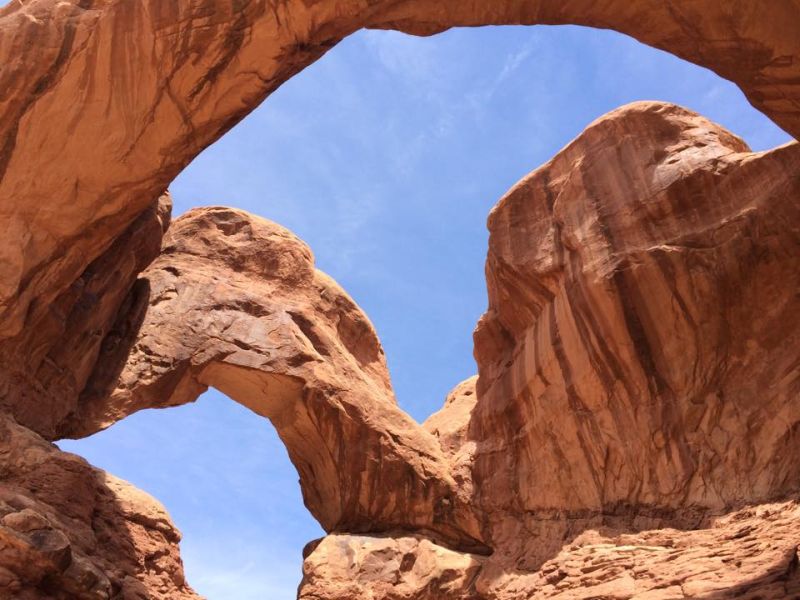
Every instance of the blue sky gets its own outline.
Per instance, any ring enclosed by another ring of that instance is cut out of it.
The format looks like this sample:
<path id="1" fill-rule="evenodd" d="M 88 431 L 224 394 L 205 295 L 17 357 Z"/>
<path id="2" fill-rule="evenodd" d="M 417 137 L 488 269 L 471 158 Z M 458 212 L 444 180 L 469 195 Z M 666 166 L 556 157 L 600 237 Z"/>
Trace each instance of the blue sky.
<path id="1" fill-rule="evenodd" d="M 243 208 L 287 226 L 312 246 L 319 267 L 335 277 L 370 316 L 383 342 L 400 404 L 420 421 L 440 407 L 449 388 L 474 373 L 471 333 L 486 304 L 483 268 L 487 239 L 485 220 L 490 208 L 515 181 L 548 159 L 599 115 L 634 100 L 665 100 L 685 105 L 727 126 L 759 150 L 789 141 L 789 137 L 751 107 L 737 88 L 712 73 L 614 33 L 577 27 L 457 29 L 431 38 L 416 38 L 391 32 L 359 32 L 282 87 L 235 129 L 195 160 L 171 186 L 177 215 L 196 205 L 221 204 Z M 214 600 L 291 600 L 301 576 L 301 548 L 323 533 L 303 507 L 295 472 L 269 423 L 212 390 L 193 405 L 161 411 L 143 411 L 90 438 L 58 443 L 160 498 L 184 534 L 182 550 L 188 578 L 197 591 Z"/>

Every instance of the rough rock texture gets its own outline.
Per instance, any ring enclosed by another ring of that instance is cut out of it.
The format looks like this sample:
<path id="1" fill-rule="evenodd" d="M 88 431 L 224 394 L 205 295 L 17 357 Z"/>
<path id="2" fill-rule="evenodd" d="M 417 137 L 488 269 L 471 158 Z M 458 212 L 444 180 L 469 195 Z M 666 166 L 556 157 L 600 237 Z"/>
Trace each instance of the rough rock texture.
<path id="1" fill-rule="evenodd" d="M 29 308 L 26 328 L 13 337 L 0 339 L 0 409 L 13 415 L 19 423 L 37 432 L 48 439 L 55 439 L 60 422 L 76 409 L 80 395 L 86 387 L 92 385 L 91 379 L 100 355 L 102 364 L 117 341 L 119 327 L 115 326 L 118 316 L 131 312 L 126 301 L 139 273 L 159 254 L 163 233 L 169 224 L 171 201 L 168 194 L 164 194 L 148 208 L 65 290 L 52 302 L 35 302 Z"/>
<path id="2" fill-rule="evenodd" d="M 156 500 L 125 482 L 90 466 L 80 457 L 64 452 L 6 416 L 0 415 L 0 599 L 99 600 L 113 598 L 121 600 L 177 600 L 198 598 L 186 584 L 178 551 L 180 536 L 163 507 Z"/>
<path id="3" fill-rule="evenodd" d="M 454 552 L 421 539 L 399 536 L 395 538 L 335 535 L 326 537 L 305 560 L 300 600 L 338 600 L 356 598 L 368 600 L 485 600 L 491 598 L 522 600 L 729 600 L 774 600 L 800 598 L 800 570 L 798 566 L 800 507 L 794 502 L 753 506 L 713 520 L 705 527 L 689 532 L 666 528 L 627 534 L 610 528 L 587 529 L 534 572 L 521 572 L 498 567 L 484 557 Z"/>
<path id="4" fill-rule="evenodd" d="M 673 598 L 792 597 L 797 585 L 798 513 L 795 504 L 758 507 L 758 503 L 798 497 L 798 434 L 800 427 L 800 340 L 795 326 L 800 320 L 800 149 L 797 143 L 754 155 L 740 139 L 698 115 L 668 103 L 636 103 L 603 116 L 549 162 L 518 183 L 491 212 L 487 276 L 490 304 L 475 333 L 479 377 L 460 384 L 423 427 L 438 437 L 462 494 L 469 495 L 491 557 L 477 558 L 481 571 L 455 597 L 506 600 L 521 598 Z M 426 580 L 406 577 L 404 570 L 376 571 L 361 553 L 362 539 L 338 540 L 320 545 L 306 561 L 306 584 L 313 599 L 327 577 L 345 599 L 349 585 L 380 590 L 374 598 L 414 598 L 436 593 Z M 414 551 L 383 550 L 389 561 L 413 561 Z M 746 505 L 756 507 L 718 520 L 714 518 Z M 742 518 L 754 532 L 738 534 Z"/>
<path id="5" fill-rule="evenodd" d="M 475 335 L 480 377 L 456 388 L 442 410 L 420 427 L 395 406 L 377 338 L 365 316 L 333 282 L 314 270 L 309 250 L 284 229 L 226 208 L 194 212 L 174 225 L 159 259 L 137 280 L 136 276 L 156 254 L 166 220 L 154 201 L 182 168 L 292 75 L 360 27 L 431 34 L 456 25 L 570 23 L 615 29 L 712 69 L 737 83 L 753 104 L 793 135 L 800 133 L 800 5 L 794 0 L 716 2 L 709 0 L 505 0 L 498 2 L 403 0 L 338 0 L 230 3 L 213 0 L 14 0 L 0 11 L 0 255 L 0 402 L 1 418 L 0 595 L 24 598 L 189 598 L 177 556 L 177 534 L 155 502 L 41 440 L 89 434 L 140 408 L 186 403 L 212 384 L 275 423 L 300 473 L 306 504 L 332 534 L 308 555 L 302 595 L 307 598 L 776 598 L 797 596 L 798 509 L 792 502 L 798 487 L 798 204 L 798 144 L 752 155 L 741 141 L 695 114 L 667 105 L 639 104 L 608 115 L 511 191 L 493 212 L 487 273 L 490 306 Z"/>
<path id="6" fill-rule="evenodd" d="M 304 562 L 304 576 L 299 595 L 300 600 L 384 599 L 389 600 L 479 600 L 474 585 L 484 559 L 480 556 L 457 552 L 435 544 L 428 539 L 399 533 L 389 536 L 330 535 L 318 542 Z"/>
<path id="7" fill-rule="evenodd" d="M 759 0 L 606 1 L 508 0 L 497 2 L 465 2 L 458 0 L 341 0 L 231 3 L 214 0 L 174 1 L 14 0 L 0 10 L 0 168 L 0 220 L 4 225 L 4 243 L 0 245 L 0 337 L 14 336 L 34 325 L 27 320 L 32 301 L 47 305 L 77 280 L 86 267 L 161 193 L 184 166 L 296 72 L 317 59 L 342 38 L 363 27 L 390 28 L 427 35 L 456 25 L 569 23 L 614 29 L 707 67 L 737 83 L 753 103 L 795 136 L 800 130 L 800 38 L 797 34 L 800 10 L 796 0 L 772 0 L 767 11 Z"/>
<path id="8" fill-rule="evenodd" d="M 487 276 L 490 306 L 475 332 L 479 396 L 469 434 L 492 450 L 478 456 L 474 476 L 491 494 L 484 504 L 487 511 L 513 505 L 519 510 L 596 510 L 626 504 L 666 509 L 700 506 L 719 509 L 741 501 L 765 500 L 798 488 L 800 478 L 797 461 L 800 424 L 800 333 L 794 325 L 800 321 L 800 146 L 796 142 L 766 153 L 752 154 L 742 141 L 702 117 L 673 105 L 640 102 L 610 113 L 593 124 L 549 162 L 518 183 L 491 212 Z"/>
<path id="9" fill-rule="evenodd" d="M 129 353 L 121 353 L 122 364 L 103 363 L 111 375 L 105 388 L 97 375 L 93 394 L 83 396 L 75 413 L 59 427 L 63 436 L 86 436 L 142 408 L 178 405 L 194 400 L 211 385 L 273 422 L 299 472 L 306 505 L 327 530 L 376 531 L 383 529 L 428 530 L 463 548 L 479 543 L 469 534 L 469 503 L 459 495 L 437 440 L 397 407 L 391 388 L 382 348 L 367 317 L 334 281 L 314 268 L 312 252 L 302 241 L 280 226 L 238 210 L 223 208 L 196 209 L 176 219 L 168 231 L 160 257 L 143 273 L 136 293 L 147 296 L 149 304 Z"/>

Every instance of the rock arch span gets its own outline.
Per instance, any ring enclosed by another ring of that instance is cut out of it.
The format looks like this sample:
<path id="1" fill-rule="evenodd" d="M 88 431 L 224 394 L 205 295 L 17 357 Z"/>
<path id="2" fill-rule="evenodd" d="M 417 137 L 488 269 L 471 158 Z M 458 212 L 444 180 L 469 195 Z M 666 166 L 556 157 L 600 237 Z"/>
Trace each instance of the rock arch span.
<path id="1" fill-rule="evenodd" d="M 134 294 L 144 311 L 116 362 L 106 359 L 72 414 L 60 425 L 59 437 L 84 437 L 138 410 L 192 402 L 210 386 L 272 421 L 299 472 L 306 505 L 326 531 L 422 530 L 462 548 L 483 549 L 476 526 L 469 528 L 469 499 L 460 495 L 438 441 L 397 407 L 380 343 L 367 317 L 334 281 L 314 267 L 312 251 L 287 229 L 239 210 L 216 206 L 192 210 L 171 223 L 159 257 L 143 273 Z"/>
<path id="2" fill-rule="evenodd" d="M 153 202 L 179 170 L 288 78 L 361 26 L 430 34 L 451 26 L 511 23 L 572 23 L 612 28 L 715 70 L 739 84 L 749 99 L 790 133 L 798 134 L 797 2 L 779 1 L 767 13 L 755 2 L 515 2 L 487 5 L 448 2 L 142 2 L 76 3 L 36 0 L 0 10 L 0 85 L 9 92 L 0 101 L 0 213 L 9 235 L 0 249 L 0 402 L 10 416 L 48 439 L 90 433 L 139 408 L 191 401 L 209 384 L 273 420 L 300 472 L 306 504 L 329 531 L 373 534 L 327 538 L 311 555 L 303 595 L 314 599 L 356 596 L 352 586 L 381 584 L 387 599 L 398 576 L 421 598 L 510 598 L 594 590 L 597 561 L 608 559 L 608 538 L 583 537 L 584 529 L 610 527 L 639 549 L 654 539 L 645 529 L 668 525 L 700 530 L 702 560 L 711 560 L 719 541 L 760 532 L 753 543 L 725 550 L 733 563 L 747 562 L 746 578 L 699 582 L 704 591 L 794 594 L 798 589 L 795 506 L 790 502 L 713 521 L 714 515 L 751 503 L 793 499 L 797 493 L 798 385 L 796 323 L 798 144 L 758 154 L 714 124 L 678 107 L 656 103 L 628 106 L 595 123 L 558 156 L 515 186 L 492 213 L 488 277 L 491 307 L 476 333 L 481 378 L 455 390 L 443 412 L 421 428 L 395 407 L 380 348 L 368 321 L 335 284 L 314 269 L 308 248 L 279 227 L 229 208 L 200 209 L 171 225 L 162 250 L 142 241 L 160 239 L 166 224 L 164 201 Z M 27 513 L 4 520 L 0 534 L 41 560 L 35 573 L 0 573 L 20 589 L 38 589 L 62 579 L 83 593 L 122 589 L 118 574 L 92 582 L 70 568 L 86 559 L 56 557 L 24 528 L 46 521 Z M 651 597 L 675 579 L 668 556 L 647 554 L 612 560 L 613 597 Z M 23 479 L 10 516 L 23 513 L 26 497 L 42 491 Z M 771 543 L 769 566 L 749 552 L 764 538 Z M 656 315 L 647 295 L 655 288 L 666 301 Z M 72 362 L 61 350 L 75 341 L 83 352 Z M 696 597 L 692 585 L 679 585 L 673 596 Z M 688 542 L 671 532 L 659 548 Z M 629 582 L 631 572 L 648 572 L 648 582 Z M 173 563 L 174 584 L 190 595 Z M 393 566 L 375 573 L 375 555 Z M 147 565 L 132 577 L 150 582 Z M 734 326 L 744 328 L 739 340 L 729 339 Z M 584 561 L 576 573 L 559 567 Z M 415 570 L 422 556 L 433 569 Z M 747 518 L 753 527 L 733 532 Z M 430 540 L 451 546 L 449 555 Z"/>
<path id="3" fill-rule="evenodd" d="M 755 0 L 661 2 L 518 0 L 496 3 L 405 0 L 358 1 L 344 0 L 230 3 L 216 0 L 163 2 L 56 2 L 50 0 L 15 1 L 0 10 L 0 56 L 4 57 L 0 88 L 9 91 L 0 98 L 0 215 L 7 224 L 8 242 L 0 248 L 0 335 L 8 337 L 31 325 L 42 308 L 77 277 L 165 188 L 183 167 L 295 73 L 320 57 L 341 39 L 363 27 L 396 29 L 417 34 L 430 34 L 450 27 L 498 24 L 576 24 L 613 29 L 706 67 L 737 83 L 752 103 L 794 136 L 800 131 L 798 90 L 800 43 L 796 34 L 800 10 L 792 0 L 773 1 L 768 12 Z M 31 168 L 44 162 L 46 170 Z"/>

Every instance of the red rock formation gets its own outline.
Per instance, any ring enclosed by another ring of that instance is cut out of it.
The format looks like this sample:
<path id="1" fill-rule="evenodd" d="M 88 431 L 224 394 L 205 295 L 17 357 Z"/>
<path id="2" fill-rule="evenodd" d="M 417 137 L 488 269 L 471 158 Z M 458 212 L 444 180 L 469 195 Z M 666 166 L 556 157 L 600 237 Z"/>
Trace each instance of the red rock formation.
<path id="1" fill-rule="evenodd" d="M 180 536 L 163 507 L 151 497 L 127 483 L 88 465 L 85 460 L 60 450 L 6 416 L 0 415 L 0 454 L 2 458 L 0 488 L 0 597 L 6 599 L 96 600 L 114 598 L 129 600 L 188 600 L 198 598 L 186 584 L 178 551 Z"/>
<path id="2" fill-rule="evenodd" d="M 735 508 L 776 499 L 797 498 L 800 476 L 796 462 L 800 424 L 800 340 L 794 324 L 800 320 L 800 145 L 794 143 L 766 153 L 752 154 L 742 141 L 708 120 L 672 104 L 636 103 L 613 112 L 594 123 L 552 160 L 519 182 L 491 211 L 487 276 L 490 304 L 475 333 L 479 378 L 460 385 L 424 427 L 438 437 L 462 492 L 471 493 L 485 542 L 494 550 L 489 558 L 442 551 L 432 578 L 420 577 L 402 568 L 429 551 L 354 536 L 319 545 L 306 561 L 302 598 L 348 598 L 351 590 L 376 589 L 374 598 L 479 598 L 505 600 L 528 598 L 789 598 L 800 590 L 796 551 L 800 525 L 796 504 L 754 506 L 718 519 Z M 440 588 L 443 579 L 460 582 L 461 590 Z M 376 568 L 377 555 L 396 568 Z"/>
<path id="3" fill-rule="evenodd" d="M 223 208 L 196 209 L 175 220 L 165 238 L 161 256 L 142 274 L 139 289 L 145 289 L 150 303 L 124 365 L 110 371 L 119 377 L 109 381 L 113 389 L 97 387 L 95 395 L 84 395 L 76 411 L 59 428 L 64 436 L 86 436 L 139 409 L 191 403 L 211 385 L 273 422 L 299 472 L 306 505 L 327 531 L 378 531 L 386 529 L 428 530 L 461 547 L 479 546 L 475 526 L 470 532 L 468 498 L 461 500 L 438 443 L 395 404 L 382 348 L 368 319 L 335 282 L 314 268 L 312 253 L 304 243 L 282 227 L 238 210 Z"/>
<path id="4" fill-rule="evenodd" d="M 223 208 L 196 212 L 174 226 L 162 255 L 140 280 L 135 278 L 157 252 L 165 219 L 152 202 L 187 163 L 290 77 L 358 28 L 369 27 L 428 34 L 459 25 L 569 23 L 616 29 L 714 70 L 740 85 L 750 101 L 795 136 L 800 130 L 800 8 L 795 0 L 716 2 L 535 0 L 482 3 L 377 0 L 268 3 L 28 0 L 0 8 L 0 217 L 5 235 L 0 247 L 0 402 L 1 414 L 0 593 L 20 598 L 189 598 L 176 550 L 177 534 L 160 506 L 38 438 L 88 434 L 139 408 L 190 401 L 211 384 L 275 422 L 301 475 L 307 505 L 333 533 L 308 555 L 302 597 L 327 599 L 369 594 L 387 598 L 773 598 L 797 596 L 797 509 L 793 503 L 759 506 L 714 519 L 738 507 L 796 496 L 798 483 L 798 239 L 798 144 L 755 155 L 740 140 L 696 115 L 669 105 L 639 104 L 607 116 L 512 190 L 493 212 L 487 274 L 491 307 L 475 334 L 480 378 L 456 389 L 441 412 L 419 427 L 395 406 L 379 345 L 366 317 L 332 281 L 314 270 L 309 249 L 280 227 Z M 466 554 L 490 546 L 491 557 Z"/>
<path id="5" fill-rule="evenodd" d="M 483 557 L 455 552 L 412 537 L 327 536 L 304 562 L 305 577 L 300 592 L 300 600 L 338 600 L 356 598 L 375 600 L 588 600 L 776 600 L 800 597 L 797 544 L 800 509 L 795 501 L 743 509 L 713 520 L 704 528 L 687 531 L 666 528 L 629 533 L 606 527 L 585 530 L 535 571 L 502 567 Z"/>
<path id="6" fill-rule="evenodd" d="M 772 0 L 768 11 L 758 0 L 674 2 L 613 0 L 609 2 L 540 0 L 490 2 L 407 0 L 287 2 L 276 5 L 261 1 L 238 5 L 211 0 L 164 2 L 14 0 L 0 12 L 0 113 L 0 214 L 6 238 L 0 249 L 0 337 L 13 336 L 34 325 L 26 320 L 32 301 L 47 305 L 69 286 L 202 149 L 213 142 L 291 76 L 321 56 L 338 41 L 362 27 L 392 28 L 424 35 L 461 25 L 569 23 L 614 29 L 709 68 L 739 84 L 750 100 L 792 134 L 800 133 L 800 67 L 794 57 L 800 55 L 800 9 L 794 0 Z"/>
<path id="7" fill-rule="evenodd" d="M 473 437 L 500 445 L 505 451 L 478 459 L 475 476 L 492 493 L 487 508 L 499 508 L 502 496 L 522 510 L 597 510 L 628 504 L 664 509 L 701 506 L 718 509 L 740 501 L 765 500 L 798 487 L 800 476 L 796 462 L 799 423 L 798 332 L 788 324 L 800 322 L 800 251 L 800 147 L 796 142 L 766 153 L 752 154 L 741 140 L 698 115 L 671 105 L 641 102 L 615 111 L 595 122 L 551 161 L 518 183 L 491 212 L 488 266 L 489 309 L 475 333 L 480 397 L 471 424 Z"/>
<path id="8" fill-rule="evenodd" d="M 92 385 L 92 371 L 102 367 L 117 342 L 118 315 L 130 312 L 126 299 L 135 283 L 138 275 L 159 254 L 163 234 L 169 224 L 171 201 L 166 193 L 141 214 L 79 277 L 51 303 L 37 301 L 29 307 L 25 329 L 11 338 L 0 339 L 0 409 L 13 415 L 19 423 L 50 439 L 57 437 L 59 424 L 77 408 L 78 400 L 85 388 Z M 102 353 L 101 367 L 97 367 L 98 356 Z M 124 356 L 127 356 L 127 347 L 123 348 Z"/>

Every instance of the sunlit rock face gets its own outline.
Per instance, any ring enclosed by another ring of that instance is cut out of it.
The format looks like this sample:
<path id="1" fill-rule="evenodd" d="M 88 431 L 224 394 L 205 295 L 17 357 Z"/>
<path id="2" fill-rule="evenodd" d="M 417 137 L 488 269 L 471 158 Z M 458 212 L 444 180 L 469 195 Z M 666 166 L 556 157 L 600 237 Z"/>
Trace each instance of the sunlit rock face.
<path id="1" fill-rule="evenodd" d="M 753 104 L 795 137 L 800 131 L 800 7 L 794 0 L 718 2 L 547 0 L 482 2 L 404 0 L 228 3 L 211 0 L 78 1 L 28 0 L 0 8 L 0 381 L 0 598 L 192 598 L 177 553 L 178 534 L 157 502 L 45 441 L 88 435 L 139 409 L 190 402 L 211 385 L 274 422 L 299 472 L 306 505 L 331 535 L 309 546 L 299 595 L 307 600 L 337 599 L 696 598 L 792 598 L 798 592 L 798 320 L 800 158 L 797 143 L 755 155 L 735 136 L 687 110 L 659 103 L 630 105 L 606 116 L 509 192 L 491 214 L 487 274 L 490 307 L 474 334 L 479 376 L 458 385 L 439 412 L 419 426 L 396 406 L 378 340 L 367 318 L 337 285 L 316 269 L 307 246 L 279 226 L 233 209 L 196 209 L 170 226 L 164 190 L 179 171 L 280 85 L 352 32 L 367 26 L 427 35 L 455 26 L 570 23 L 614 29 L 702 65 L 737 83 Z"/>
<path id="2" fill-rule="evenodd" d="M 120 599 L 187 600 L 198 598 L 185 581 L 178 549 L 180 535 L 162 506 L 153 498 L 125 482 L 91 466 L 79 457 L 64 452 L 6 416 L 0 416 L 0 454 L 2 458 L 0 490 L 0 597 L 6 599 L 35 600 L 41 599 L 74 600 Z"/>
<path id="3" fill-rule="evenodd" d="M 69 436 L 85 436 L 139 409 L 177 405 L 193 401 L 211 385 L 273 422 L 299 472 L 306 505 L 326 530 L 377 531 L 388 529 L 427 530 L 460 547 L 481 546 L 468 499 L 460 495 L 437 439 L 396 406 L 382 349 L 369 319 L 332 279 L 314 268 L 313 256 L 307 245 L 281 226 L 238 210 L 218 207 L 192 210 L 174 221 L 167 234 L 160 257 L 141 274 L 140 285 L 148 303 L 129 354 L 117 365 L 109 365 L 108 387 L 98 386 L 92 396 L 84 396 L 78 411 L 62 430 Z"/>
<path id="4" fill-rule="evenodd" d="M 800 38 L 797 34 L 800 10 L 795 0 L 771 0 L 768 11 L 760 0 L 674 2 L 613 0 L 608 1 L 512 0 L 467 3 L 460 0 L 340 0 L 269 2 L 258 0 L 241 5 L 213 0 L 78 1 L 14 0 L 0 10 L 0 193 L 0 218 L 4 224 L 0 255 L 0 337 L 14 336 L 33 326 L 31 306 L 51 304 L 159 196 L 181 169 L 284 82 L 351 33 L 368 26 L 428 35 L 455 26 L 502 24 L 576 24 L 613 29 L 707 67 L 738 84 L 753 104 L 793 135 L 800 133 Z"/>
<path id="5" fill-rule="evenodd" d="M 496 600 L 531 598 L 790 598 L 800 590 L 797 567 L 798 428 L 800 423 L 797 322 L 800 317 L 800 147 L 795 142 L 767 153 L 752 153 L 740 139 L 698 115 L 670 104 L 637 102 L 600 118 L 549 162 L 515 185 L 491 212 L 487 278 L 490 305 L 474 334 L 479 377 L 460 384 L 424 426 L 438 438 L 462 490 L 469 490 L 491 557 L 461 554 L 462 564 L 443 551 L 437 567 L 451 573 L 434 579 L 463 582 L 461 591 L 432 591 L 431 581 L 411 576 L 402 565 L 389 572 L 374 569 L 373 548 L 381 548 L 390 564 L 412 565 L 426 550 L 388 548 L 384 540 L 355 537 L 317 546 L 305 562 L 304 597 L 324 599 L 322 577 L 345 599 L 347 586 L 371 586 L 377 598 L 475 597 Z"/>
<path id="6" fill-rule="evenodd" d="M 516 184 L 490 213 L 487 271 L 489 306 L 475 333 L 479 399 L 470 422 L 470 434 L 480 445 L 474 471 L 481 504 L 487 511 L 608 511 L 630 505 L 661 511 L 698 508 L 721 509 L 742 501 L 767 500 L 796 489 L 800 482 L 797 462 L 799 417 L 798 334 L 800 274 L 800 147 L 795 143 L 764 153 L 752 154 L 743 142 L 720 127 L 685 109 L 661 103 L 637 103 L 614 111 L 594 123 L 550 161 Z"/>
<path id="7" fill-rule="evenodd" d="M 619 600 L 728 600 L 744 598 L 750 600 L 778 600 L 796 598 L 800 592 L 797 545 L 800 510 L 796 501 L 749 507 L 711 520 L 702 527 L 690 530 L 663 528 L 639 531 L 597 524 L 561 542 L 561 546 L 539 568 L 530 569 L 525 564 L 457 552 L 399 534 L 392 538 L 333 534 L 325 538 L 304 561 L 304 577 L 299 596 L 301 600 L 339 600 L 359 598 L 374 600 Z"/>

